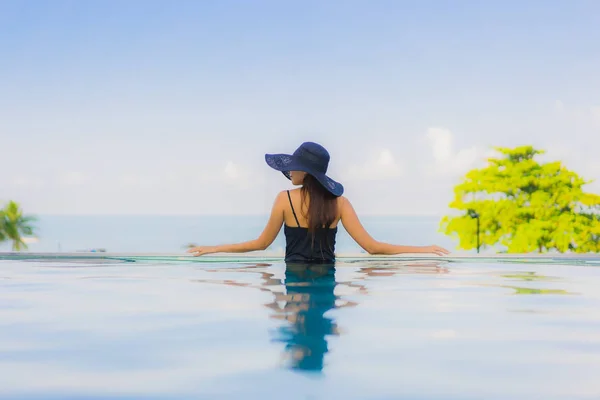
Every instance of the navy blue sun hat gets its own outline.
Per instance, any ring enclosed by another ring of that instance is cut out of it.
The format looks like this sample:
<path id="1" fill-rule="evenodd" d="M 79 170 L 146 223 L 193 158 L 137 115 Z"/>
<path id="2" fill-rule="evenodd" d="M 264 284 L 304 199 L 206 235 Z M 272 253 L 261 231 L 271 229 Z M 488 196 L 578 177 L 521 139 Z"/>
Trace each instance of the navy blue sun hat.
<path id="1" fill-rule="evenodd" d="M 292 155 L 284 154 L 266 154 L 265 159 L 268 165 L 272 168 L 283 173 L 289 179 L 291 179 L 290 171 L 303 171 L 315 177 L 322 185 L 327 190 L 335 196 L 341 196 L 344 190 L 343 185 L 330 178 L 326 175 L 327 170 L 330 159 L 330 155 L 324 147 L 316 143 L 310 142 L 304 142 Z"/>

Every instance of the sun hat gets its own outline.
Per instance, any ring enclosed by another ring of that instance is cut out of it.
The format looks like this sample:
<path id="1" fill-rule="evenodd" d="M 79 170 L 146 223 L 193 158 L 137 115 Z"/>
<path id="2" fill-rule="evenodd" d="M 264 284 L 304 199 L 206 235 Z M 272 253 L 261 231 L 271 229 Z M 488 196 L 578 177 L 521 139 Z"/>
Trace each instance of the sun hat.
<path id="1" fill-rule="evenodd" d="M 313 176 L 320 182 L 323 187 L 335 196 L 341 196 L 344 190 L 343 185 L 330 178 L 326 175 L 327 170 L 330 159 L 330 155 L 324 147 L 314 142 L 304 142 L 292 155 L 284 154 L 266 154 L 265 159 L 268 165 L 272 168 L 283 173 L 287 178 L 291 180 L 290 171 L 303 171 Z"/>

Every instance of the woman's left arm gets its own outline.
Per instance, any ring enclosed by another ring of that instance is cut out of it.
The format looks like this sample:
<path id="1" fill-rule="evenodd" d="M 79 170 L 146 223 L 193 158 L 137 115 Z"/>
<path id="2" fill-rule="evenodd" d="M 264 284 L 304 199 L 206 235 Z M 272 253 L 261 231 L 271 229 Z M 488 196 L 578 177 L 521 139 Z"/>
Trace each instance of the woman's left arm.
<path id="1" fill-rule="evenodd" d="M 215 253 L 242 253 L 260 250 L 264 250 L 272 244 L 282 227 L 284 220 L 284 210 L 286 198 L 283 191 L 277 197 L 272 208 L 271 214 L 267 224 L 261 235 L 257 239 L 241 243 L 215 246 L 201 246 L 190 248 L 187 252 L 197 256 Z"/>

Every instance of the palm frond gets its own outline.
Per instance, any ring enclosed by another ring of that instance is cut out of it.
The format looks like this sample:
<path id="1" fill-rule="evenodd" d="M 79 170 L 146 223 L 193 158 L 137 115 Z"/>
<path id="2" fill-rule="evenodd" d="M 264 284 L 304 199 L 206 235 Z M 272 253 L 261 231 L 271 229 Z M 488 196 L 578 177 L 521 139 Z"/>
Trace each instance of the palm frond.
<path id="1" fill-rule="evenodd" d="M 36 218 L 32 216 L 28 216 L 24 215 L 18 203 L 10 200 L 0 212 L 0 241 L 7 240 L 7 239 L 12 241 L 12 247 L 14 251 L 18 251 L 29 248 L 23 240 L 22 235 L 29 236 L 34 235 Z"/>

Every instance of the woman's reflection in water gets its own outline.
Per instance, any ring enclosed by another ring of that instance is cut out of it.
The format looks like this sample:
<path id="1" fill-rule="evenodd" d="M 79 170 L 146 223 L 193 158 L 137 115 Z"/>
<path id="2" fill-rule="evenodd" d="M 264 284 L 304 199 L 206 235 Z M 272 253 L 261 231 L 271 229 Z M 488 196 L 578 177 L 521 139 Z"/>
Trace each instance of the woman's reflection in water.
<path id="1" fill-rule="evenodd" d="M 324 367 L 324 357 L 329 350 L 327 336 L 339 336 L 340 331 L 334 319 L 326 313 L 331 310 L 356 306 L 355 302 L 348 301 L 335 294 L 336 287 L 341 286 L 352 289 L 357 294 L 364 295 L 369 293 L 367 287 L 357 282 L 379 277 L 391 276 L 402 273 L 436 274 L 449 272 L 437 263 L 428 263 L 422 264 L 405 264 L 392 266 L 387 263 L 373 263 L 368 266 L 358 268 L 359 275 L 355 277 L 352 282 L 337 282 L 335 278 L 336 268 L 331 264 L 287 264 L 283 283 L 274 273 L 263 270 L 271 264 L 256 264 L 235 270 L 239 272 L 260 273 L 262 283 L 257 286 L 250 283 L 230 280 L 200 280 L 205 283 L 216 283 L 234 286 L 253 287 L 273 294 L 274 300 L 264 305 L 273 311 L 272 318 L 286 321 L 284 325 L 278 328 L 274 334 L 274 341 L 285 343 L 284 359 L 287 366 L 293 370 L 311 372 L 321 372 Z M 217 270 L 209 270 L 206 272 L 220 272 Z"/>
<path id="2" fill-rule="evenodd" d="M 327 336 L 338 335 L 339 331 L 336 322 L 330 317 L 325 314 L 332 309 L 357 305 L 350 302 L 340 305 L 335 305 L 338 298 L 335 294 L 336 282 L 334 265 L 327 265 L 287 264 L 284 283 L 285 293 L 276 293 L 274 301 L 266 306 L 274 311 L 273 318 L 284 319 L 289 323 L 277 329 L 275 340 L 285 343 L 285 356 L 286 364 L 293 369 L 308 371 L 322 371 L 324 364 L 324 357 L 328 350 Z"/>

